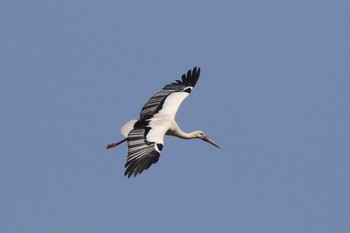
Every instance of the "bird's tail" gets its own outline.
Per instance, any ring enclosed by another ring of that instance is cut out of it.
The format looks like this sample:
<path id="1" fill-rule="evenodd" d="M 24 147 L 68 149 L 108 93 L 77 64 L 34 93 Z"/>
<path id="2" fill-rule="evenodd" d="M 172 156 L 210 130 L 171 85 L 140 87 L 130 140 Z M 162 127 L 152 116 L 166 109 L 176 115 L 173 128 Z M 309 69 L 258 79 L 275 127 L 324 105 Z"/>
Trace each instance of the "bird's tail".
<path id="1" fill-rule="evenodd" d="M 129 133 L 134 127 L 134 125 L 137 121 L 138 120 L 133 120 L 135 119 L 131 120 L 128 122 L 123 126 L 122 126 L 121 130 L 122 136 L 123 134 L 126 138 L 127 137 Z"/>

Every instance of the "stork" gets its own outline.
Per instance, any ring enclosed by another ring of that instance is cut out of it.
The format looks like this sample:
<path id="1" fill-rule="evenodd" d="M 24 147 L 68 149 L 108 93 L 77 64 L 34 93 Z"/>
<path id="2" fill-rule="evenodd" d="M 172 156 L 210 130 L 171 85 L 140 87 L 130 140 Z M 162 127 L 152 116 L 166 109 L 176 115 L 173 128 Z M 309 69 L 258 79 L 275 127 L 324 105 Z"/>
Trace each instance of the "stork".
<path id="1" fill-rule="evenodd" d="M 149 168 L 153 164 L 158 162 L 164 143 L 164 135 L 175 136 L 182 139 L 201 139 L 209 143 L 218 148 L 220 148 L 216 143 L 207 137 L 203 131 L 194 131 L 190 133 L 183 132 L 175 121 L 175 117 L 178 109 L 181 104 L 195 86 L 200 76 L 200 68 L 194 67 L 193 69 L 182 75 L 182 79 L 164 86 L 162 90 L 151 97 L 142 109 L 138 120 L 131 120 L 121 127 L 121 132 L 125 137 L 123 140 L 107 145 L 107 149 L 115 147 L 123 142 L 127 141 L 128 145 L 128 152 L 127 161 L 125 165 L 126 169 L 124 175 L 129 177 L 138 175 Z"/>

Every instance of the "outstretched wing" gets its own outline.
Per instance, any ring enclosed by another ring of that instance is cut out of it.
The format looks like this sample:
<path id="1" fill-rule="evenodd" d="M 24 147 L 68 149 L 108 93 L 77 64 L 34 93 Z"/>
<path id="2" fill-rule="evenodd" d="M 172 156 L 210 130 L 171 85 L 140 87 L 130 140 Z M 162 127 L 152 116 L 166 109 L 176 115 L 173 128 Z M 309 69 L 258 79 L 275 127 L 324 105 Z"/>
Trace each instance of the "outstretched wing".
<path id="1" fill-rule="evenodd" d="M 130 132 L 127 139 L 128 143 L 128 157 L 125 166 L 126 169 L 124 175 L 130 177 L 131 175 L 135 176 L 142 173 L 143 171 L 148 169 L 154 163 L 158 162 L 163 145 L 164 144 L 163 139 L 168 127 L 161 125 L 157 125 L 153 126 L 149 125 L 150 121 L 141 121 L 136 122 L 133 129 Z"/>
<path id="2" fill-rule="evenodd" d="M 159 116 L 166 116 L 174 118 L 179 107 L 183 100 L 187 97 L 198 80 L 200 75 L 200 68 L 194 67 L 194 69 L 189 71 L 185 74 L 182 75 L 182 80 L 176 80 L 176 82 L 164 86 L 162 90 L 151 97 L 148 101 L 143 107 L 140 114 L 140 119 L 148 119 L 152 117 L 156 114 Z"/>

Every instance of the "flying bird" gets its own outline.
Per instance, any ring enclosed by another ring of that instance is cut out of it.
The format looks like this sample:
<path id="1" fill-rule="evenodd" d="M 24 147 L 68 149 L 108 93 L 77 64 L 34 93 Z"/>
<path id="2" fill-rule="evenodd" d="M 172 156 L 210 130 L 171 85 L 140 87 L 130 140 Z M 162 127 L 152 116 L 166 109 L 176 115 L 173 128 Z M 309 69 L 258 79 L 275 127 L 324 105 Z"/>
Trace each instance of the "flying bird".
<path id="1" fill-rule="evenodd" d="M 200 73 L 200 68 L 195 67 L 180 78 L 182 79 L 164 86 L 162 90 L 151 97 L 142 109 L 138 120 L 131 120 L 121 127 L 121 133 L 126 137 L 123 140 L 107 145 L 107 149 L 115 147 L 123 142 L 127 141 L 128 145 L 128 152 L 127 161 L 125 165 L 125 171 L 124 175 L 129 177 L 138 175 L 149 168 L 153 164 L 158 162 L 164 143 L 164 135 L 175 136 L 182 139 L 192 139 L 197 138 L 207 142 L 218 148 L 220 148 L 216 143 L 207 137 L 203 131 L 194 131 L 190 133 L 183 132 L 175 120 L 176 113 L 183 100 L 189 95 L 199 79 Z"/>

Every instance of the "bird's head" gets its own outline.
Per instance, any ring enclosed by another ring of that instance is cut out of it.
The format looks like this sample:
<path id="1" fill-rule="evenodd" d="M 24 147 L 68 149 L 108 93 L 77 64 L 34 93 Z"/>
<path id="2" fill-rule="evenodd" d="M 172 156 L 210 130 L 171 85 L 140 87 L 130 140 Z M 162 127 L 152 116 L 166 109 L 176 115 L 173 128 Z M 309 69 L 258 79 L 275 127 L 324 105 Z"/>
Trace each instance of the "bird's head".
<path id="1" fill-rule="evenodd" d="M 202 140 L 207 142 L 211 144 L 216 147 L 221 149 L 216 143 L 207 137 L 203 131 L 195 131 L 194 133 L 196 138 L 202 139 Z"/>

